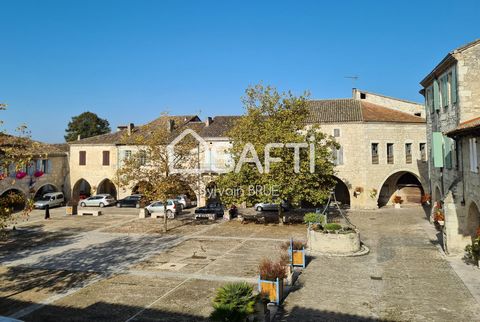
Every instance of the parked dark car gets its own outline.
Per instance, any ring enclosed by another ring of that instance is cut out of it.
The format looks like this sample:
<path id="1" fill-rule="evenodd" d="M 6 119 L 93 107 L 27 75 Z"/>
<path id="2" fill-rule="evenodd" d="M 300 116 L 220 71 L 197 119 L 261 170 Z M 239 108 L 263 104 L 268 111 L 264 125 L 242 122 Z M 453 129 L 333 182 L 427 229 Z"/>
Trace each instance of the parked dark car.
<path id="1" fill-rule="evenodd" d="M 128 196 L 125 198 L 117 201 L 116 206 L 120 208 L 121 207 L 132 207 L 139 208 L 143 205 L 146 205 L 147 203 L 144 196 L 139 194 L 135 194 L 135 195 Z"/>
<path id="2" fill-rule="evenodd" d="M 220 203 L 210 203 L 206 205 L 207 206 L 197 208 L 195 211 L 195 218 L 209 218 L 213 214 L 217 217 L 223 217 L 224 213 L 224 206 Z"/>

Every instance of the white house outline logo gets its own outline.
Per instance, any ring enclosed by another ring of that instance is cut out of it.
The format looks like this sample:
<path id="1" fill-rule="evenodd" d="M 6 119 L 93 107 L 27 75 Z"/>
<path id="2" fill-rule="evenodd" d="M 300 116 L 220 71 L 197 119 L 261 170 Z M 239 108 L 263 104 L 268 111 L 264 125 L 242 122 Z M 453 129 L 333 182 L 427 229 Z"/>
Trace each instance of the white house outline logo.
<path id="1" fill-rule="evenodd" d="M 167 153 L 169 157 L 175 155 L 174 147 L 184 138 L 189 135 L 192 135 L 199 143 L 199 144 L 203 146 L 204 150 L 208 149 L 208 143 L 197 133 L 191 129 L 185 129 L 182 133 L 175 138 L 167 147 Z M 174 174 L 178 173 L 191 174 L 197 174 L 201 173 L 205 169 L 201 168 L 180 169 L 176 169 L 172 163 L 169 163 L 169 169 L 170 173 Z"/>

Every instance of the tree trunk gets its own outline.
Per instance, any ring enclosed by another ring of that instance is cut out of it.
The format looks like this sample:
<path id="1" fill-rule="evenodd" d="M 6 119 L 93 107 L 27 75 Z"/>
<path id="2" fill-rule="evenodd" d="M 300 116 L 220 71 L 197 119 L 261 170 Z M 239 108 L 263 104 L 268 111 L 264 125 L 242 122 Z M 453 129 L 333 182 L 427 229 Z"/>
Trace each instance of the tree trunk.
<path id="1" fill-rule="evenodd" d="M 284 224 L 283 217 L 283 209 L 281 205 L 279 205 L 278 211 L 278 215 L 279 225 L 283 225 Z"/>

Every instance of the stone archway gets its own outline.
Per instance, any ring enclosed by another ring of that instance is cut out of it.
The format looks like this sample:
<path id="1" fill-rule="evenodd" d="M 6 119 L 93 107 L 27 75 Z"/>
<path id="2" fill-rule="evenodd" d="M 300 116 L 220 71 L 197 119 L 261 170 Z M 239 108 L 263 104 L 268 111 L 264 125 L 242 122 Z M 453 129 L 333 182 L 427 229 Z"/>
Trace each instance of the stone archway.
<path id="1" fill-rule="evenodd" d="M 112 197 L 117 198 L 117 190 L 114 184 L 110 179 L 107 178 L 103 180 L 98 184 L 96 192 L 98 194 L 110 194 Z"/>
<path id="2" fill-rule="evenodd" d="M 349 207 L 350 205 L 350 192 L 348 187 L 346 183 L 337 177 L 334 177 L 335 181 L 337 182 L 334 188 L 335 197 L 337 201 L 341 203 L 342 206 L 346 206 Z"/>
<path id="3" fill-rule="evenodd" d="M 35 200 L 37 200 L 47 193 L 58 192 L 59 190 L 55 185 L 48 183 L 43 185 L 35 192 L 34 199 Z"/>
<path id="4" fill-rule="evenodd" d="M 12 188 L 4 191 L 0 196 L 1 202 L 3 206 L 8 208 L 14 211 L 14 212 L 19 211 L 25 208 L 26 198 L 25 194 L 20 190 L 18 189 Z"/>
<path id="5" fill-rule="evenodd" d="M 380 189 L 378 200 L 378 207 L 382 207 L 389 204 L 395 196 L 400 196 L 402 199 L 404 204 L 421 204 L 421 198 L 424 193 L 424 189 L 417 175 L 409 171 L 399 171 L 392 174 L 385 179 Z"/>
<path id="6" fill-rule="evenodd" d="M 91 196 L 91 186 L 89 182 L 82 178 L 77 181 L 74 186 L 72 192 L 72 199 L 74 200 L 78 200 L 86 198 L 90 196 Z"/>
<path id="7" fill-rule="evenodd" d="M 476 236 L 477 230 L 480 226 L 480 212 L 478 207 L 475 202 L 471 202 L 471 203 L 468 209 L 468 211 L 466 233 L 472 237 Z"/>

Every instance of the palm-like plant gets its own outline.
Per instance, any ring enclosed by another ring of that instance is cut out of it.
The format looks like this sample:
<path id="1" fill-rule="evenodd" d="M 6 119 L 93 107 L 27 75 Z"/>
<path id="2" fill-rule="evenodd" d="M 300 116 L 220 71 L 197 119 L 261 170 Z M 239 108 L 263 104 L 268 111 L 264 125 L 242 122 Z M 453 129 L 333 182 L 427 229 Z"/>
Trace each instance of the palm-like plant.
<path id="1" fill-rule="evenodd" d="M 257 296 L 253 295 L 253 288 L 245 282 L 241 282 L 237 283 L 231 283 L 217 289 L 217 293 L 213 301 L 214 310 L 209 318 L 214 321 L 223 321 L 227 322 L 241 321 L 245 321 L 247 316 L 255 312 L 255 305 L 257 300 Z"/>

